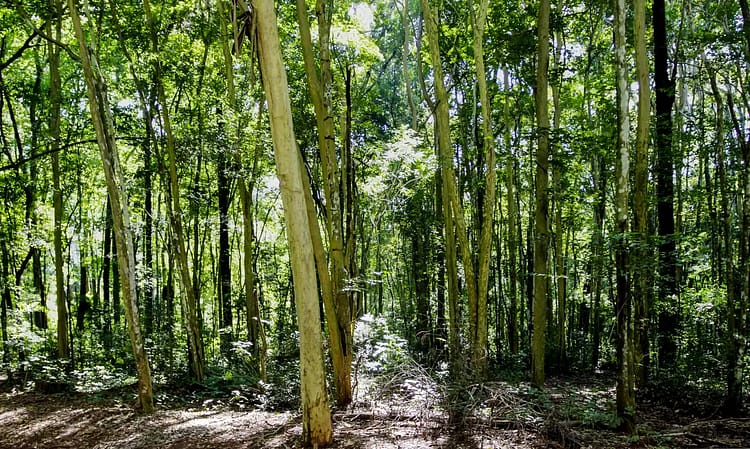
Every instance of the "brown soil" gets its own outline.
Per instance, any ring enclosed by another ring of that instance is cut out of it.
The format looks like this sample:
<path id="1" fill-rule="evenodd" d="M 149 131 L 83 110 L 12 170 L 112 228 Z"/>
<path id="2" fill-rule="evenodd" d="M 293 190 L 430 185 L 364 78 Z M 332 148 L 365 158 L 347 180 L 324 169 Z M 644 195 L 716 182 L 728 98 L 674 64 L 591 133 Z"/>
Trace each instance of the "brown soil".
<path id="1" fill-rule="evenodd" d="M 639 436 L 629 437 L 613 431 L 595 419 L 584 419 L 572 412 L 578 404 L 588 404 L 588 409 L 595 409 L 600 401 L 606 417 L 606 407 L 611 405 L 611 390 L 557 380 L 551 382 L 547 405 L 539 408 L 521 391 L 498 384 L 483 386 L 485 401 L 458 427 L 447 425 L 447 417 L 428 395 L 392 395 L 387 399 L 359 398 L 348 410 L 334 412 L 335 448 L 380 449 L 451 448 L 481 449 L 498 448 L 673 448 L 750 447 L 750 420 L 746 418 L 695 417 L 658 404 L 647 404 L 639 410 Z M 0 448 L 188 448 L 263 448 L 276 449 L 301 447 L 300 415 L 295 412 L 277 412 L 242 409 L 235 404 L 206 400 L 191 403 L 174 403 L 149 416 L 136 414 L 122 398 L 134 396 L 120 392 L 109 394 L 60 393 L 48 394 L 31 391 L 0 393 Z"/>

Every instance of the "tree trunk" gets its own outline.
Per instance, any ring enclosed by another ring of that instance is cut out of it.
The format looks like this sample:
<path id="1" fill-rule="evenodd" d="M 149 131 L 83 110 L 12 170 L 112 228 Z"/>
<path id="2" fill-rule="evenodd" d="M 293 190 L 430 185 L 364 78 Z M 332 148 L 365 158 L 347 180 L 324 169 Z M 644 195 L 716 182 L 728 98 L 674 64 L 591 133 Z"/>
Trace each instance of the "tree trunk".
<path id="1" fill-rule="evenodd" d="M 721 217 L 725 251 L 724 258 L 724 267 L 727 290 L 727 344 L 726 348 L 727 370 L 727 394 L 723 407 L 729 415 L 739 413 L 742 407 L 743 359 L 745 349 L 744 332 L 747 302 L 746 294 L 748 265 L 746 247 L 747 242 L 749 203 L 746 190 L 747 178 L 748 148 L 750 144 L 745 141 L 744 134 L 736 116 L 731 91 L 727 96 L 727 106 L 742 150 L 745 166 L 740 172 L 737 196 L 744 200 L 738 202 L 742 210 L 740 217 L 740 235 L 737 249 L 739 266 L 734 265 L 734 240 L 732 230 L 732 212 L 729 205 L 732 194 L 728 191 L 727 166 L 723 139 L 717 140 L 717 168 L 721 193 Z M 722 120 L 723 103 L 716 83 L 715 74 L 711 71 L 711 84 L 717 106 L 717 120 Z M 717 124 L 717 133 L 723 130 L 723 125 Z"/>
<path id="2" fill-rule="evenodd" d="M 136 300 L 136 289 L 135 266 L 133 242 L 130 228 L 129 207 L 115 139 L 115 132 L 105 83 L 93 54 L 89 52 L 75 0 L 68 0 L 68 5 L 79 47 L 87 89 L 90 111 L 96 132 L 107 185 L 107 190 L 112 206 L 113 224 L 115 240 L 117 246 L 119 274 L 122 281 L 123 297 L 126 307 L 126 316 L 131 345 L 133 349 L 139 380 L 138 396 L 141 410 L 145 413 L 151 413 L 154 409 L 152 383 L 150 369 L 142 338 Z"/>
<path id="3" fill-rule="evenodd" d="M 353 319 L 351 294 L 345 288 L 346 275 L 345 270 L 345 255 L 342 207 L 342 183 L 341 170 L 337 161 L 334 132 L 330 41 L 331 11 L 327 2 L 323 0 L 318 0 L 316 4 L 316 15 L 318 19 L 318 26 L 320 71 L 315 65 L 306 4 L 302 0 L 297 0 L 297 17 L 299 22 L 305 68 L 317 123 L 326 210 L 327 230 L 329 244 L 330 284 L 335 304 L 335 316 L 326 312 L 329 329 L 334 326 L 338 327 L 337 331 L 340 336 L 337 341 L 330 340 L 334 371 L 337 404 L 346 405 L 352 401 L 351 371 L 353 336 Z"/>
<path id="4" fill-rule="evenodd" d="M 12 294 L 10 276 L 10 258 L 8 253 L 9 249 L 6 240 L 5 232 L 0 229 L 0 323 L 0 329 L 2 340 L 3 353 L 2 354 L 2 361 L 5 366 L 9 363 L 10 355 L 8 328 L 8 313 L 12 307 Z"/>
<path id="5" fill-rule="evenodd" d="M 488 306 L 490 259 L 496 197 L 497 178 L 495 158 L 494 137 L 491 118 L 491 108 L 485 71 L 483 42 L 484 38 L 489 0 L 480 0 L 479 10 L 475 12 L 475 6 L 471 3 L 473 38 L 473 50 L 482 111 L 482 129 L 486 166 L 484 202 L 482 206 L 482 211 L 479 247 L 476 308 L 476 320 L 469 324 L 474 327 L 472 334 L 472 365 L 476 375 L 481 379 L 486 378 L 488 366 L 487 350 L 488 340 L 487 310 Z"/>
<path id="6" fill-rule="evenodd" d="M 629 135 L 630 130 L 629 113 L 628 67 L 626 61 L 626 21 L 627 13 L 624 0 L 616 0 L 615 4 L 614 37 L 616 82 L 617 126 L 617 156 L 615 166 L 615 220 L 618 233 L 615 244 L 616 284 L 616 320 L 617 324 L 616 353 L 618 369 L 616 387 L 616 401 L 617 415 L 621 422 L 621 429 L 630 434 L 635 433 L 635 399 L 633 387 L 632 345 L 631 320 L 632 315 L 629 279 L 628 254 L 628 229 Z"/>
<path id="7" fill-rule="evenodd" d="M 300 163 L 295 140 L 287 81 L 278 34 L 274 3 L 270 0 L 254 0 L 257 17 L 259 56 L 263 76 L 263 82 L 271 118 L 271 129 L 277 170 L 281 189 L 294 282 L 294 288 L 300 338 L 300 362 L 303 421 L 303 439 L 306 444 L 325 446 L 332 441 L 331 415 L 328 406 L 322 350 L 318 297 L 313 249 L 309 244 L 311 236 Z"/>
<path id="8" fill-rule="evenodd" d="M 564 372 L 567 368 L 566 333 L 566 325 L 567 293 L 563 238 L 564 231 L 562 221 L 563 197 L 562 175 L 565 165 L 562 147 L 557 140 L 554 145 L 553 154 L 554 162 L 553 169 L 554 231 L 554 276 L 557 305 L 557 342 L 558 358 L 557 363 Z M 560 117 L 562 113 L 560 102 L 560 86 L 562 82 L 561 69 L 561 56 L 563 48 L 563 40 L 560 32 L 555 32 L 554 37 L 555 42 L 554 57 L 554 71 L 557 75 L 551 85 L 553 104 L 553 117 L 552 132 L 556 134 L 560 128 Z M 562 11 L 562 2 L 558 0 L 557 10 Z"/>
<path id="9" fill-rule="evenodd" d="M 593 370 L 597 369 L 600 357 L 601 337 L 601 309 L 604 272 L 604 253 L 603 230 L 606 208 L 607 183 L 606 168 L 601 156 L 595 155 L 592 162 L 592 175 L 596 197 L 594 208 L 594 217 L 595 229 L 592 238 L 592 265 L 590 285 L 590 290 L 593 297 L 592 304 L 591 336 L 592 340 L 592 362 L 591 366 Z"/>
<path id="10" fill-rule="evenodd" d="M 153 223 L 152 186 L 152 158 L 151 143 L 148 138 L 143 144 L 144 156 L 144 228 L 143 232 L 144 244 L 144 259 L 143 263 L 144 281 L 143 291 L 144 299 L 144 327 L 146 337 L 151 338 L 154 334 L 154 285 L 155 281 L 153 273 Z"/>
<path id="11" fill-rule="evenodd" d="M 53 181 L 54 237 L 54 250 L 57 317 L 57 356 L 62 359 L 66 359 L 70 357 L 69 347 L 68 314 L 63 267 L 63 245 L 62 241 L 63 231 L 63 199 L 61 187 L 61 172 L 59 156 L 60 151 L 61 95 L 60 60 L 59 56 L 60 50 L 54 43 L 48 42 L 50 81 L 50 121 L 49 126 Z M 62 19 L 59 14 L 54 23 L 54 32 L 57 39 L 61 39 Z M 50 10 L 61 12 L 63 8 L 59 0 L 50 0 Z M 47 31 L 51 36 L 52 30 L 52 21 L 47 24 Z"/>
<path id="12" fill-rule="evenodd" d="M 463 213 L 454 203 L 453 198 L 457 200 L 456 183 L 453 165 L 453 151 L 450 140 L 450 132 L 448 96 L 444 83 L 442 66 L 438 38 L 438 25 L 431 8 L 427 0 L 421 0 L 420 3 L 426 26 L 431 60 L 434 74 L 435 86 L 435 131 L 437 143 L 440 172 L 444 233 L 445 233 L 446 271 L 448 286 L 449 318 L 449 349 L 450 359 L 449 368 L 452 376 L 455 380 L 463 372 L 464 366 L 460 352 L 460 323 L 458 301 L 459 302 L 456 241 L 456 234 L 461 234 L 462 230 L 456 229 L 458 217 L 463 218 Z M 473 271 L 471 263 L 466 264 L 467 275 Z M 467 284 L 476 286 L 473 278 L 470 282 L 467 278 Z M 464 238 L 466 238 L 465 225 L 463 231 Z"/>
<path id="13" fill-rule="evenodd" d="M 648 212 L 648 153 L 651 104 L 650 100 L 649 69 L 646 50 L 646 17 L 645 0 L 634 0 L 634 29 L 637 77 L 638 81 L 638 120 L 637 125 L 634 197 L 633 201 L 634 217 L 634 230 L 636 262 L 632 268 L 635 279 L 634 287 L 635 333 L 634 337 L 636 362 L 635 368 L 638 386 L 645 386 L 649 377 L 650 353 L 649 333 L 651 284 L 651 271 L 648 263 L 649 257 Z"/>
<path id="14" fill-rule="evenodd" d="M 103 322 L 102 336 L 105 353 L 110 356 L 112 341 L 112 303 L 110 295 L 111 290 L 110 283 L 110 277 L 112 270 L 112 217 L 111 202 L 107 196 L 105 210 L 105 224 L 103 244 L 102 279 L 103 284 L 102 289 L 103 308 L 102 312 L 104 317 Z"/>
<path id="15" fill-rule="evenodd" d="M 550 124 L 548 114 L 548 80 L 550 0 L 540 0 L 537 28 L 537 65 L 535 93 L 536 112 L 538 133 L 538 145 L 536 155 L 536 180 L 534 264 L 533 283 L 534 294 L 533 311 L 533 326 L 531 356 L 532 364 L 532 383 L 538 387 L 543 387 L 545 376 L 545 354 L 547 307 L 547 296 L 548 226 L 548 165 Z"/>
<path id="16" fill-rule="evenodd" d="M 231 268 L 229 226 L 230 190 L 230 167 L 227 153 L 232 150 L 226 147 L 218 149 L 217 160 L 217 181 L 218 187 L 217 192 L 219 216 L 219 244 L 218 267 L 218 299 L 220 311 L 220 327 L 221 353 L 226 358 L 230 357 L 232 337 L 232 299 Z"/>
<path id="17" fill-rule="evenodd" d="M 663 307 L 657 320 L 660 334 L 659 345 L 659 366 L 667 370 L 675 365 L 677 354 L 676 335 L 680 319 L 678 310 L 676 282 L 676 253 L 674 211 L 674 183 L 673 178 L 674 164 L 672 150 L 672 109 L 675 98 L 675 85 L 674 78 L 670 79 L 668 72 L 668 60 L 665 0 L 653 0 L 654 74 L 656 100 L 655 118 L 656 122 L 655 146 L 656 156 L 655 170 L 656 186 L 657 231 L 662 243 L 659 246 L 659 300 Z"/>

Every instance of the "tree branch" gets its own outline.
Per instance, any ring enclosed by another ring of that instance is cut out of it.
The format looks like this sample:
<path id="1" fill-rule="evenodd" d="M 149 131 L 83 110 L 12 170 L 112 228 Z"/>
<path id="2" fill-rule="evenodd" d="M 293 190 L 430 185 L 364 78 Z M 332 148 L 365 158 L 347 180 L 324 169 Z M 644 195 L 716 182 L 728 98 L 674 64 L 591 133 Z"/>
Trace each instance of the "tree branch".
<path id="1" fill-rule="evenodd" d="M 95 139 L 87 139 L 62 145 L 56 150 L 49 150 L 37 153 L 31 156 L 3 166 L 0 166 L 0 172 L 17 169 L 26 163 L 65 149 L 79 145 L 95 143 L 94 144 L 99 142 Z M 131 137 L 120 137 L 116 140 L 133 141 L 135 142 L 143 140 L 145 138 L 138 136 Z"/>
<path id="2" fill-rule="evenodd" d="M 9 65 L 22 56 L 23 52 L 27 49 L 31 47 L 31 43 L 38 34 L 35 30 L 27 39 L 21 47 L 11 56 L 4 62 L 0 63 L 0 72 L 9 66 Z"/>
<path id="3" fill-rule="evenodd" d="M 31 27 L 35 34 L 39 35 L 44 39 L 56 45 L 65 50 L 72 59 L 77 62 L 80 62 L 81 60 L 80 56 L 76 53 L 67 45 L 59 41 L 48 35 L 39 28 L 33 22 L 28 16 L 20 3 L 16 3 L 16 11 L 26 23 L 27 25 Z"/>

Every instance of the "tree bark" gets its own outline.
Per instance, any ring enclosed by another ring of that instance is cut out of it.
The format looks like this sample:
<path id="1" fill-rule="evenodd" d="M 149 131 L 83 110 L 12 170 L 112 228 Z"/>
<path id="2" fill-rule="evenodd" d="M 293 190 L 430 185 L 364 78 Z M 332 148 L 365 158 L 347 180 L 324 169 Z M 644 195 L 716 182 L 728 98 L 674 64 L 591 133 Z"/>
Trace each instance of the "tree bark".
<path id="1" fill-rule="evenodd" d="M 562 182 L 565 165 L 562 147 L 557 139 L 554 144 L 553 153 L 554 160 L 552 182 L 554 205 L 554 273 L 557 314 L 557 342 L 558 358 L 557 363 L 564 372 L 567 368 L 566 330 L 567 297 L 566 272 L 564 252 L 562 213 L 564 196 Z M 551 84 L 551 90 L 553 102 L 553 115 L 552 132 L 557 134 L 560 128 L 560 118 L 562 114 L 560 102 L 560 86 L 562 82 L 561 69 L 561 62 L 563 47 L 563 40 L 560 32 L 555 32 L 554 37 L 555 44 L 554 55 L 554 65 L 555 79 Z M 562 2 L 558 1 L 557 10 L 562 12 Z"/>
<path id="2" fill-rule="evenodd" d="M 324 446 L 332 442 L 332 429 L 325 382 L 315 266 L 313 250 L 309 244 L 311 237 L 301 171 L 293 126 L 287 79 L 282 56 L 273 1 L 269 0 L 254 0 L 257 17 L 259 56 L 271 120 L 271 127 L 277 171 L 280 183 L 294 282 L 294 288 L 300 338 L 300 362 L 303 421 L 303 439 L 306 444 Z"/>
<path id="3" fill-rule="evenodd" d="M 231 352 L 232 332 L 232 293 L 231 270 L 231 254 L 229 231 L 229 222 L 230 194 L 231 184 L 229 171 L 231 170 L 227 153 L 232 150 L 226 147 L 218 149 L 217 160 L 217 194 L 219 217 L 219 244 L 218 267 L 218 301 L 221 312 L 220 317 L 220 330 L 221 352 L 224 357 L 229 358 Z"/>

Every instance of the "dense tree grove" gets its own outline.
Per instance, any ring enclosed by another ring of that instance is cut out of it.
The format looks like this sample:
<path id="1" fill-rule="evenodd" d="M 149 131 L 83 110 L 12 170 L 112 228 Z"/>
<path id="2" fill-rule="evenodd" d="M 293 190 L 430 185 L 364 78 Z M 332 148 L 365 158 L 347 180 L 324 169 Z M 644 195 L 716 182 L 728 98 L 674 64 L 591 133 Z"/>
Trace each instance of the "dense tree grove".
<path id="1" fill-rule="evenodd" d="M 332 438 L 328 399 L 342 407 L 352 402 L 357 360 L 355 330 L 364 315 L 383 316 L 423 366 L 447 370 L 449 380 L 460 387 L 518 369 L 539 389 L 552 372 L 610 372 L 616 386 L 617 418 L 623 431 L 635 431 L 639 389 L 660 382 L 691 382 L 723 393 L 725 413 L 738 413 L 746 399 L 750 294 L 750 16 L 747 0 L 491 2 L 487 0 L 255 1 L 12 0 L 0 6 L 0 280 L 3 370 L 17 380 L 57 365 L 65 373 L 101 365 L 137 376 L 140 410 L 151 412 L 158 383 L 183 378 L 199 384 L 213 377 L 244 376 L 265 383 L 288 361 L 299 361 L 305 441 L 325 446 Z"/>

